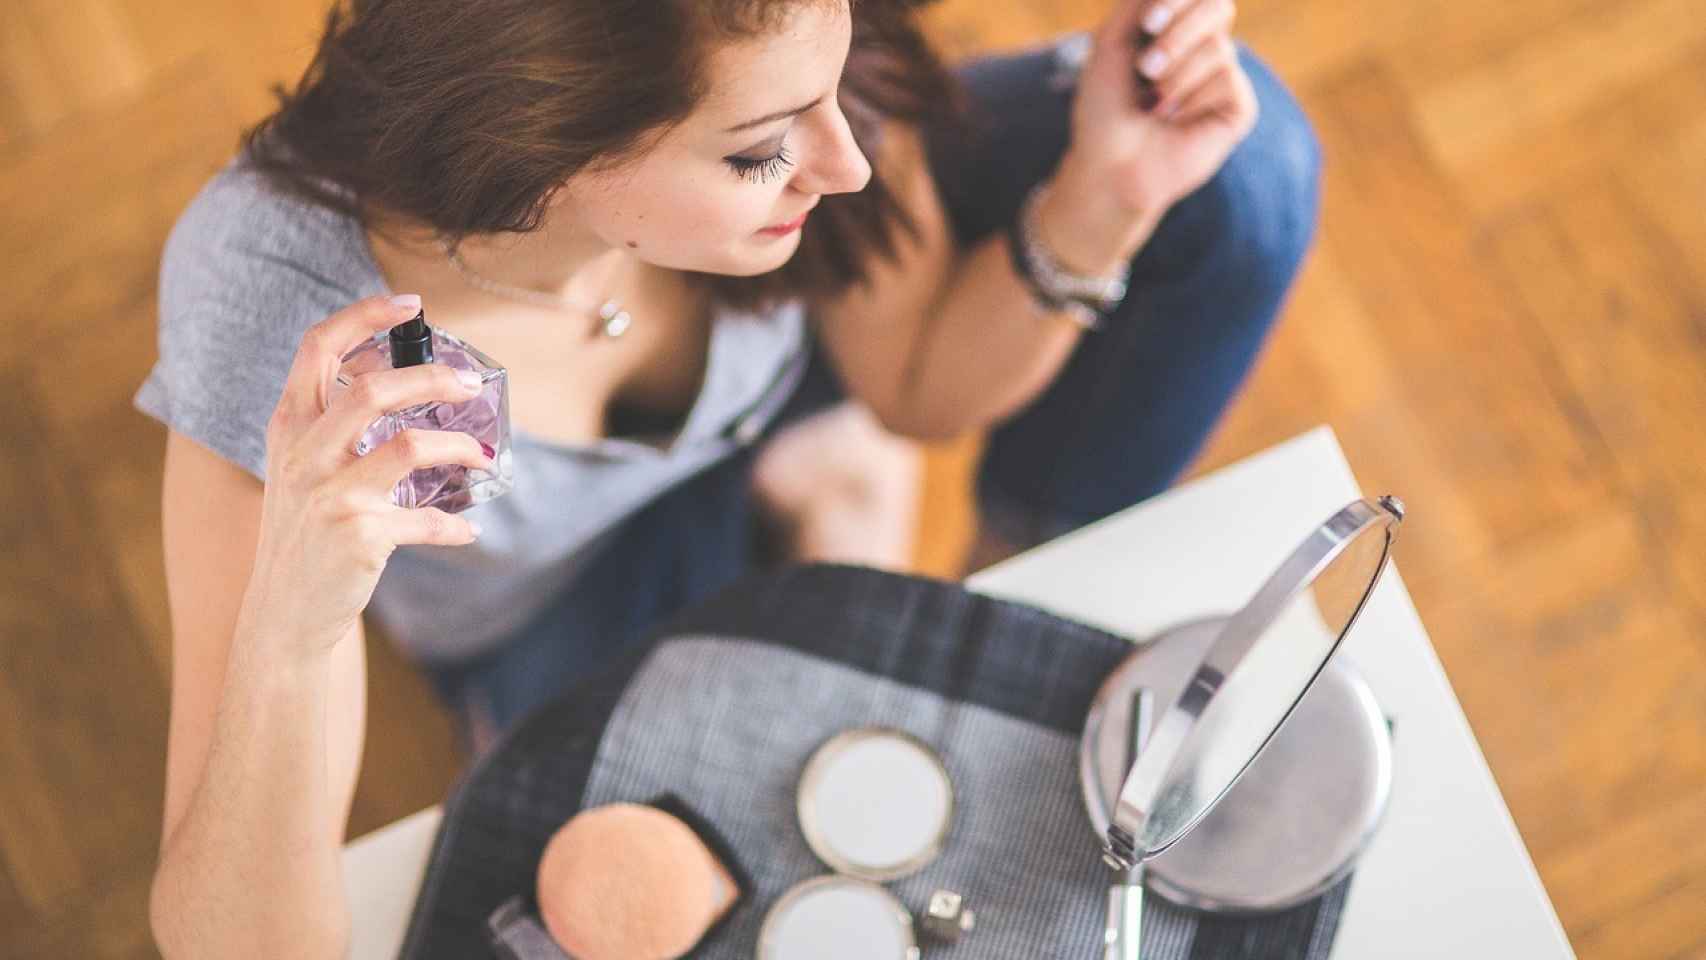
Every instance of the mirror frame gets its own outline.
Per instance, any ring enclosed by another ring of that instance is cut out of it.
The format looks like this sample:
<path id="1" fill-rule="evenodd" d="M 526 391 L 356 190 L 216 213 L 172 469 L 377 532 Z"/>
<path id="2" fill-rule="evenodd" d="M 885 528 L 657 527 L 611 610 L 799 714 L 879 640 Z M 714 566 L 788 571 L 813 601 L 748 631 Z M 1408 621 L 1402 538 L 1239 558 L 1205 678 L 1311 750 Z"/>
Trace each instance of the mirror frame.
<path id="1" fill-rule="evenodd" d="M 1121 787 L 1104 843 L 1104 860 L 1111 869 L 1126 871 L 1160 854 L 1194 829 L 1247 771 L 1293 711 L 1359 618 L 1388 565 L 1405 510 L 1401 500 L 1385 495 L 1377 500 L 1359 500 L 1347 505 L 1314 530 L 1228 622 L 1214 642 L 1180 698 L 1164 711 Z M 1139 846 L 1150 827 L 1155 805 L 1175 779 L 1179 760 L 1198 745 L 1192 741 L 1198 723 L 1215 696 L 1278 617 L 1359 537 L 1381 534 L 1385 540 L 1382 555 L 1349 618 L 1312 672 L 1274 722 L 1271 730 L 1216 796 L 1153 845 Z"/>

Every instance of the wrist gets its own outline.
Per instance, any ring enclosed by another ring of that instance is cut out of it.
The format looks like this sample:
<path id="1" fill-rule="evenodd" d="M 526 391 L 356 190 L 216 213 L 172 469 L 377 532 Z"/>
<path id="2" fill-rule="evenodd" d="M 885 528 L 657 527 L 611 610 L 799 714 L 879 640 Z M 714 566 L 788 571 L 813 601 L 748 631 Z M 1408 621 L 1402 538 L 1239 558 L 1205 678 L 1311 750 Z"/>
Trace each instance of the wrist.
<path id="1" fill-rule="evenodd" d="M 1037 227 L 1042 239 L 1068 269 L 1085 276 L 1111 276 L 1129 262 L 1148 239 L 1165 210 L 1164 204 L 1136 201 L 1109 186 L 1113 174 L 1099 173 L 1069 152 L 1046 183 L 1038 202 Z"/>
<path id="2" fill-rule="evenodd" d="M 245 661 L 269 672 L 294 677 L 313 675 L 326 667 L 336 646 L 349 632 L 349 626 L 304 624 L 280 610 L 263 598 L 251 596 L 239 615 L 234 637 L 234 655 L 240 654 Z"/>

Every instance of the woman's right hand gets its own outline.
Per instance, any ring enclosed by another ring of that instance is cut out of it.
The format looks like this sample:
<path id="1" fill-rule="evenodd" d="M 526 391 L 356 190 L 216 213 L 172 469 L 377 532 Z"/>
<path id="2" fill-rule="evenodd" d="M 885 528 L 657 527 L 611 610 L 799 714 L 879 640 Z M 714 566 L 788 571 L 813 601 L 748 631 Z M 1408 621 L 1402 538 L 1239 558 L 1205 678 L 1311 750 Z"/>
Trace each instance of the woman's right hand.
<path id="1" fill-rule="evenodd" d="M 463 545 L 472 542 L 480 531 L 470 520 L 431 508 L 406 509 L 395 506 L 391 494 L 397 482 L 416 468 L 453 464 L 489 471 L 494 468 L 474 437 L 456 431 L 405 430 L 363 457 L 355 454 L 356 443 L 375 418 L 426 401 L 464 401 L 477 395 L 480 386 L 446 365 L 431 364 L 362 374 L 333 400 L 327 402 L 343 355 L 373 335 L 412 317 L 421 308 L 418 295 L 360 300 L 311 328 L 302 340 L 267 432 L 267 470 L 256 559 L 239 620 L 246 633 L 293 645 L 293 652 L 311 656 L 327 652 L 355 625 L 395 547 L 407 544 Z"/>

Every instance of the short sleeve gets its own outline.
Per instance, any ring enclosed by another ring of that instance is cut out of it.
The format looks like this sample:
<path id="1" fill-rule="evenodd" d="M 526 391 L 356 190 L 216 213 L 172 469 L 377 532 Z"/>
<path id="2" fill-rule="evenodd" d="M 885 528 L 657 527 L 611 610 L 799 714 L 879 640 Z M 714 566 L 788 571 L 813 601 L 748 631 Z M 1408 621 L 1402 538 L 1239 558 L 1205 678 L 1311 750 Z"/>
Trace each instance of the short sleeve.
<path id="1" fill-rule="evenodd" d="M 266 467 L 266 429 L 304 334 L 313 324 L 359 298 L 380 291 L 383 283 L 357 239 L 360 230 L 350 221 L 272 191 L 251 172 L 230 163 L 198 193 L 175 222 L 163 252 L 159 274 L 158 359 L 133 399 L 137 409 L 263 480 Z"/>
<path id="2" fill-rule="evenodd" d="M 250 325 L 238 316 L 221 313 L 210 305 L 173 315 L 162 313 L 159 319 L 159 358 L 135 396 L 135 405 L 139 410 L 260 479 L 265 477 L 266 426 L 283 388 L 283 375 L 266 364 L 259 363 L 242 337 Z"/>

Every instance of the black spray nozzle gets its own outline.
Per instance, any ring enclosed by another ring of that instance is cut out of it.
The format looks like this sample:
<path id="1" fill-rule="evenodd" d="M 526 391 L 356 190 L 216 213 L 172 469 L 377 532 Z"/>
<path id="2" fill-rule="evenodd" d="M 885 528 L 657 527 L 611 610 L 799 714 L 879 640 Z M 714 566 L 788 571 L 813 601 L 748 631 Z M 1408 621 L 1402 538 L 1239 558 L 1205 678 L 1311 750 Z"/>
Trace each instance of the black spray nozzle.
<path id="1" fill-rule="evenodd" d="M 389 332 L 392 367 L 397 368 L 433 363 L 432 330 L 425 321 L 423 309 L 409 320 L 392 328 Z"/>

